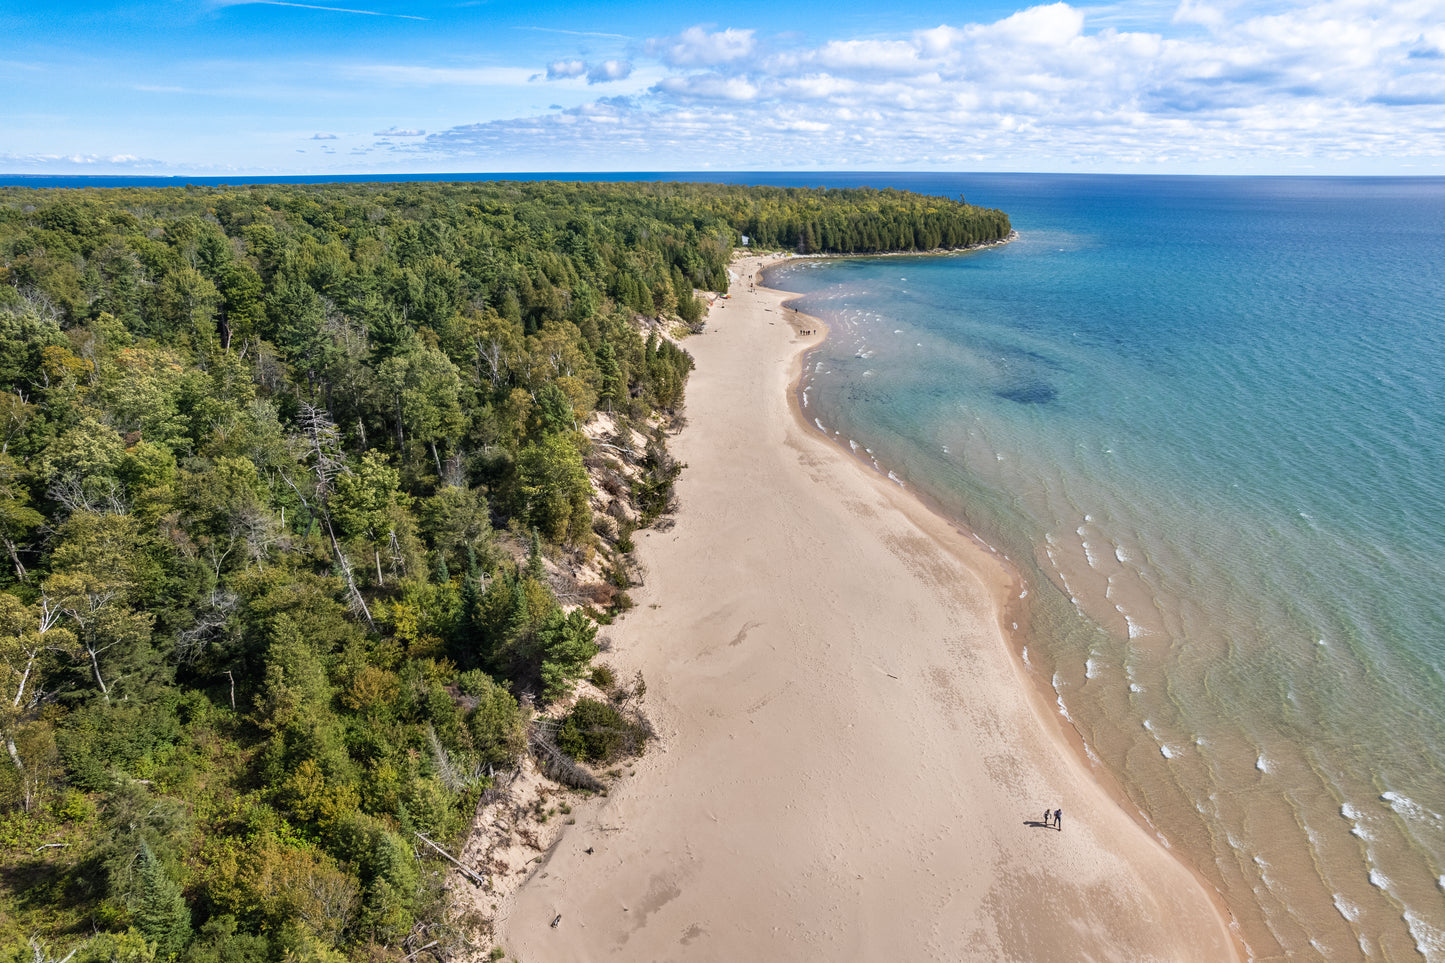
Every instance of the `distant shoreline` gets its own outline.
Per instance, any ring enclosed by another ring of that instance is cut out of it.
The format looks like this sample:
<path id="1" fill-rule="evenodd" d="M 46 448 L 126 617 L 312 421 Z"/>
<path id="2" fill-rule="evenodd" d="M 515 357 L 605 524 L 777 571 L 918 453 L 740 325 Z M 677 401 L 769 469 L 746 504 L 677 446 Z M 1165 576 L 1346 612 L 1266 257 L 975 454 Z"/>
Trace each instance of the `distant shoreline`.
<path id="1" fill-rule="evenodd" d="M 774 256 L 779 256 L 785 260 L 822 259 L 943 256 L 953 254 L 963 254 L 1006 245 L 1018 239 L 1022 235 L 1015 229 L 1011 229 L 1009 235 L 1003 238 L 957 247 L 916 250 L 883 251 L 877 252 L 814 252 L 808 253 L 776 252 L 754 253 L 749 251 L 749 256 L 765 259 Z M 765 270 L 776 265 L 769 265 Z"/>

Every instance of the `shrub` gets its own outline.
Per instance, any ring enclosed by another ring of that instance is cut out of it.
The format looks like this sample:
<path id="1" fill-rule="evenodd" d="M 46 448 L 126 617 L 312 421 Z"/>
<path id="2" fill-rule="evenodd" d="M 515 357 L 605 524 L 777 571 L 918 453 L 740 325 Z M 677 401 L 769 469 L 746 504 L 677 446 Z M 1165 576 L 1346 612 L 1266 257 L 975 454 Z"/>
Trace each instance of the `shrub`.
<path id="1" fill-rule="evenodd" d="M 556 742 L 561 750 L 579 761 L 607 762 L 626 754 L 642 752 L 648 733 L 645 726 L 627 717 L 613 705 L 597 700 L 582 697 L 563 720 L 557 731 Z"/>
<path id="2" fill-rule="evenodd" d="M 609 665 L 599 664 L 592 668 L 590 680 L 593 685 L 604 691 L 610 690 L 616 682 L 615 672 Z"/>

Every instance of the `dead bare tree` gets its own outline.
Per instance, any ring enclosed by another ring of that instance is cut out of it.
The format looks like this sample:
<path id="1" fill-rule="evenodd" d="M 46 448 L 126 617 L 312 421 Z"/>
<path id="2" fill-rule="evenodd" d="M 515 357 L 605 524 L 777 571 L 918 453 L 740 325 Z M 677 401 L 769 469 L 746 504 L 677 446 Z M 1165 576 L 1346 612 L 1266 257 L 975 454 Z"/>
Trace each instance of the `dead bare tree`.
<path id="1" fill-rule="evenodd" d="M 280 475 L 313 517 L 319 517 L 326 532 L 337 563 L 347 587 L 350 606 L 353 612 L 364 617 L 370 627 L 375 630 L 375 622 L 357 585 L 351 563 L 336 537 L 327 504 L 335 479 L 347 470 L 341 450 L 339 429 L 326 412 L 311 403 L 301 403 L 300 422 L 315 482 L 312 501 L 307 499 L 297 484 L 284 472 Z"/>

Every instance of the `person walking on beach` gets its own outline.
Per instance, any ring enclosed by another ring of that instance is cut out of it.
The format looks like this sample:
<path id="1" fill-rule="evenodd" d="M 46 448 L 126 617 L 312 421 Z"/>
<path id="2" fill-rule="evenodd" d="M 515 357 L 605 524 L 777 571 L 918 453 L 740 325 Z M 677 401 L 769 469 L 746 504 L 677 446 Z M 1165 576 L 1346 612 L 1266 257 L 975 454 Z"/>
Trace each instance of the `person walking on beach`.
<path id="1" fill-rule="evenodd" d="M 1043 824 L 1046 828 L 1050 827 L 1052 823 L 1052 813 L 1050 809 L 1046 807 L 1045 812 L 1044 810 Z"/>
<path id="2" fill-rule="evenodd" d="M 1061 831 L 1062 810 L 1061 809 L 1055 809 L 1053 815 L 1055 828 Z"/>

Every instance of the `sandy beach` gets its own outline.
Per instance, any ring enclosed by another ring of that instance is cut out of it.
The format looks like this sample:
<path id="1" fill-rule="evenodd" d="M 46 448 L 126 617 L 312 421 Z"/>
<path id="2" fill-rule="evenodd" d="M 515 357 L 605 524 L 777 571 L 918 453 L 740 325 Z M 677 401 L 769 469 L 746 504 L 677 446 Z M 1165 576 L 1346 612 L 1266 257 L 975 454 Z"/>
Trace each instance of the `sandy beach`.
<path id="1" fill-rule="evenodd" d="M 698 362 L 688 387 L 688 426 L 671 444 L 687 468 L 679 483 L 681 509 L 674 528 L 638 537 L 646 585 L 630 591 L 639 608 L 610 630 L 619 678 L 642 670 L 659 739 L 608 797 L 585 805 L 505 914 L 498 935 L 509 956 L 525 960 L 1227 960 L 1240 958 L 1224 915 L 1210 891 L 1096 780 L 1012 653 L 1000 619 L 1017 591 L 1008 569 L 893 482 L 858 462 L 799 416 L 789 397 L 803 351 L 819 337 L 798 334 L 782 293 L 748 285 L 762 262 L 752 258 L 734 264 L 733 296 L 713 306 L 705 334 L 686 343 Z M 1063 809 L 1062 829 L 1042 825 L 1044 809 Z"/>

